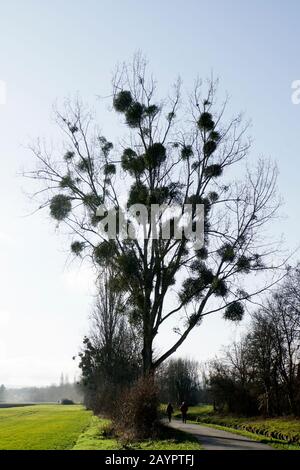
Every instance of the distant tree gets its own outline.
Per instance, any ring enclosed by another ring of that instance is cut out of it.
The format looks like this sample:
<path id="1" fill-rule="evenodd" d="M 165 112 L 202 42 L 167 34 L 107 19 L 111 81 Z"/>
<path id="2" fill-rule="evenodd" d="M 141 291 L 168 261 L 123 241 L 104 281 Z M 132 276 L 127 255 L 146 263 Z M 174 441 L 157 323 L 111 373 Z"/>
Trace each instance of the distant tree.
<path id="1" fill-rule="evenodd" d="M 286 278 L 282 285 L 264 306 L 262 310 L 255 315 L 256 326 L 256 330 L 261 329 L 266 323 L 267 317 L 267 326 L 266 330 L 268 333 L 266 340 L 272 344 L 272 351 L 271 362 L 273 371 L 273 375 L 279 376 L 284 390 L 290 411 L 294 414 L 300 414 L 300 396 L 299 392 L 300 378 L 300 276 L 300 264 L 294 269 L 290 269 Z M 274 379 L 272 383 L 274 388 Z"/>
<path id="2" fill-rule="evenodd" d="M 215 81 L 209 81 L 207 89 L 198 80 L 192 93 L 183 105 L 180 80 L 176 83 L 171 99 L 159 100 L 156 95 L 156 83 L 146 77 L 146 65 L 141 56 L 136 56 L 132 65 L 125 66 L 116 73 L 113 83 L 113 107 L 125 123 L 128 133 L 117 148 L 92 126 L 92 116 L 78 104 L 68 104 L 64 112 L 57 115 L 58 122 L 67 138 L 66 152 L 55 157 L 38 144 L 33 150 L 39 167 L 26 175 L 43 185 L 35 196 L 43 196 L 40 208 L 48 207 L 53 218 L 68 229 L 72 237 L 71 252 L 78 256 L 89 256 L 100 270 L 108 264 L 116 271 L 111 287 L 125 296 L 129 320 L 139 327 L 143 341 L 142 357 L 144 375 L 155 370 L 176 351 L 206 315 L 222 312 L 225 320 L 238 321 L 243 317 L 246 302 L 275 283 L 274 279 L 246 291 L 243 280 L 252 273 L 267 272 L 275 267 L 272 258 L 276 250 L 272 243 L 264 243 L 265 229 L 270 221 L 274 219 L 279 204 L 276 194 L 277 171 L 269 162 L 261 160 L 254 171 L 247 170 L 245 179 L 238 180 L 236 168 L 250 150 L 250 142 L 246 137 L 247 125 L 243 124 L 241 116 L 227 121 L 226 102 L 218 107 Z M 180 207 L 179 220 L 184 221 L 184 204 L 191 204 L 193 228 L 197 220 L 196 204 L 204 205 L 204 246 L 197 250 L 185 235 L 177 239 L 174 228 L 179 226 L 171 214 L 170 238 L 164 239 L 163 229 L 150 219 L 142 226 L 145 236 L 128 239 L 122 237 L 122 228 L 117 219 L 117 237 L 110 240 L 104 230 L 99 230 L 99 222 L 105 218 L 96 211 L 102 203 L 109 213 L 122 210 L 133 233 L 137 226 L 140 214 L 127 212 L 126 207 L 141 203 L 149 209 L 154 204 Z M 159 355 L 154 355 L 154 341 L 162 328 L 170 320 L 170 335 L 175 324 L 176 336 L 172 345 Z M 126 195 L 126 204 L 121 204 Z M 169 302 L 172 295 L 173 307 Z"/>
<path id="3" fill-rule="evenodd" d="M 276 339 L 274 329 L 274 324 L 272 319 L 262 311 L 258 311 L 253 314 L 251 328 L 246 338 L 248 354 L 248 359 L 255 374 L 255 386 L 258 406 L 261 412 L 266 415 L 280 414 L 281 405 L 279 373 L 276 349 Z"/>
<path id="4" fill-rule="evenodd" d="M 244 338 L 241 342 L 234 343 L 227 349 L 223 358 L 211 360 L 210 367 L 210 389 L 216 411 L 225 411 L 245 415 L 252 415 L 258 413 L 258 402 L 257 397 L 253 391 L 253 386 L 255 374 L 248 357 L 248 345 Z"/>
<path id="5" fill-rule="evenodd" d="M 199 380 L 200 376 L 199 364 L 195 361 L 179 358 L 177 359 L 172 359 L 166 363 L 158 375 L 162 402 L 171 402 L 175 404 L 179 404 L 185 401 L 189 404 L 192 405 L 198 404 L 201 396 L 201 389 Z"/>
<path id="6" fill-rule="evenodd" d="M 286 414 L 300 415 L 300 396 L 299 392 L 300 380 L 300 304 L 299 300 L 300 280 L 300 274 L 299 265 L 294 269 L 290 269 L 287 276 L 275 292 L 262 304 L 260 309 L 253 313 L 249 330 L 241 341 L 230 346 L 224 357 L 211 362 L 210 375 L 210 388 L 217 408 L 243 414 L 251 414 L 260 413 L 267 416 Z"/>
<path id="7" fill-rule="evenodd" d="M 76 382 L 72 383 L 69 383 L 67 389 L 62 389 L 61 385 L 53 385 L 42 387 L 26 387 L 14 389 L 15 388 L 8 388 L 6 391 L 6 401 L 10 401 L 16 403 L 56 403 L 62 399 L 65 395 L 76 403 L 82 403 L 82 393 L 78 386 Z"/>
<path id="8" fill-rule="evenodd" d="M 61 404 L 64 405 L 74 405 L 74 402 L 70 399 L 64 398 L 61 400 Z"/>

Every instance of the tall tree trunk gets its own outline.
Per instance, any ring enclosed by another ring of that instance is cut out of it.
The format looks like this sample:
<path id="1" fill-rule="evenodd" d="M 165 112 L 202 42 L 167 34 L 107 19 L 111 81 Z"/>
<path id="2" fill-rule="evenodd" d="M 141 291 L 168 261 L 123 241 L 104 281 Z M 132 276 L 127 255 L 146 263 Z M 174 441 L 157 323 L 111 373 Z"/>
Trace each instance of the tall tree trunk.
<path id="1" fill-rule="evenodd" d="M 145 292 L 144 301 L 143 324 L 143 349 L 142 353 L 143 361 L 143 374 L 145 377 L 150 375 L 153 370 L 153 353 L 152 349 L 153 341 L 153 326 L 151 316 L 151 296 L 152 284 L 149 279 L 149 274 L 148 269 L 146 269 L 145 276 Z M 147 260 L 147 244 L 145 244 L 144 252 Z M 145 263 L 146 266 L 146 260 Z"/>
<path id="2" fill-rule="evenodd" d="M 144 376 L 147 376 L 151 374 L 153 370 L 153 356 L 152 343 L 153 341 L 151 329 L 147 323 L 144 327 L 144 331 L 143 350 L 142 354 L 143 356 L 143 372 Z"/>

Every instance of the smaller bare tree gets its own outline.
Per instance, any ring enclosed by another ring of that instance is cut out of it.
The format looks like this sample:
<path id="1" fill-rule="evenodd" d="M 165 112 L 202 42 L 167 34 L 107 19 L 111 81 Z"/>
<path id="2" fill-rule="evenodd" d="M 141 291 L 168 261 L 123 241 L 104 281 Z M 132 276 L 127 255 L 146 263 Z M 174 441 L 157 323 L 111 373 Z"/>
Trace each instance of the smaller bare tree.
<path id="1" fill-rule="evenodd" d="M 108 267 L 103 272 L 98 282 L 98 293 L 94 309 L 91 315 L 91 329 L 89 337 L 85 337 L 83 350 L 79 355 L 81 360 L 79 366 L 82 372 L 82 377 L 81 381 L 85 395 L 85 405 L 97 412 L 102 411 L 111 412 L 118 395 L 124 387 L 134 382 L 140 374 L 141 365 L 140 358 L 141 342 L 133 326 L 129 324 L 124 309 L 124 299 L 122 295 L 110 289 L 109 285 L 113 275 Z"/>

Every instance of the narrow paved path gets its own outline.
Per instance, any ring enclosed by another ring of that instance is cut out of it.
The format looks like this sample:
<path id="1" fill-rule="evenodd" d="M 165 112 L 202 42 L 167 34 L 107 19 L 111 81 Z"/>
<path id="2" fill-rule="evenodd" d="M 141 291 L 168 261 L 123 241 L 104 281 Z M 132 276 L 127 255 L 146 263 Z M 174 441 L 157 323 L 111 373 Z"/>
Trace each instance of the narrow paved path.
<path id="1" fill-rule="evenodd" d="M 272 448 L 267 445 L 250 439 L 244 436 L 213 428 L 196 424 L 189 424 L 191 423 L 184 424 L 178 420 L 172 420 L 171 424 L 164 421 L 164 423 L 171 427 L 191 434 L 199 440 L 205 450 L 272 450 Z"/>

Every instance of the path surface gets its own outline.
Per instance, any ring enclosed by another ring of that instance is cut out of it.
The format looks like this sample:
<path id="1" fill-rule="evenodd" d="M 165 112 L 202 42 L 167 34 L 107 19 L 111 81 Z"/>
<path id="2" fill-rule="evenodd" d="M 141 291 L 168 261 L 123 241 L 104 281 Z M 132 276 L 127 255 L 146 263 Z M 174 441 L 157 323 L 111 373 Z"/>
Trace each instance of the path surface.
<path id="1" fill-rule="evenodd" d="M 165 423 L 170 427 L 189 433 L 196 437 L 200 442 L 205 450 L 272 450 L 272 448 L 265 444 L 252 440 L 247 437 L 240 435 L 231 433 L 227 431 L 220 430 L 197 424 L 189 424 L 191 423 L 184 424 L 178 420 L 174 420 L 170 423 Z"/>

